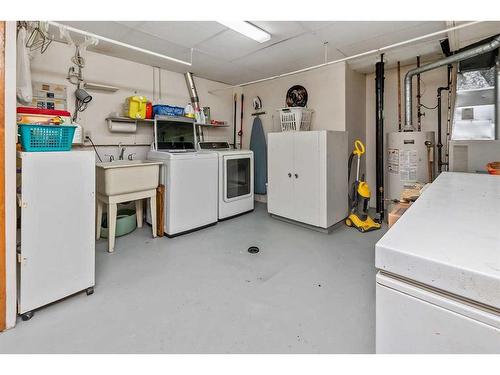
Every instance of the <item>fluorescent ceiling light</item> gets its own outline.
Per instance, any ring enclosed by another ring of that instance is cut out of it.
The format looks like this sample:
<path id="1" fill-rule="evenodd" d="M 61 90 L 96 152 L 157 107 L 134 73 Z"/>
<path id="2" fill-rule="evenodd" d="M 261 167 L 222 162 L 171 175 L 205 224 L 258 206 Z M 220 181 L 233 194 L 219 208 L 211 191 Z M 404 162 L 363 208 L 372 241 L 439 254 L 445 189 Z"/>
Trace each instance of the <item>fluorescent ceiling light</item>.
<path id="1" fill-rule="evenodd" d="M 260 43 L 266 42 L 271 39 L 271 34 L 250 23 L 246 21 L 218 21 L 218 22 L 231 29 L 246 36 L 247 37 L 252 39 Z"/>
<path id="2" fill-rule="evenodd" d="M 82 30 L 55 22 L 51 21 L 48 21 L 49 24 L 58 27 L 62 27 L 71 32 L 73 32 L 84 36 L 93 37 L 99 40 L 130 49 L 164 59 L 184 65 L 191 66 L 191 62 L 181 60 L 165 55 L 152 51 L 138 47 L 125 43 Z"/>

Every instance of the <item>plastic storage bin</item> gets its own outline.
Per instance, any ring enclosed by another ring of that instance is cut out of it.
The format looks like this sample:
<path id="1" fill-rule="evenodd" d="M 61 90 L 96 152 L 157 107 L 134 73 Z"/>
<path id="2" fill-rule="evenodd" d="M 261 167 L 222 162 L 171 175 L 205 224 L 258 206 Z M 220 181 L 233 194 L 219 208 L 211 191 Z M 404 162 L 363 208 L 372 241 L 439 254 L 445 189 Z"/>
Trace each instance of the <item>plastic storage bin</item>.
<path id="1" fill-rule="evenodd" d="M 289 107 L 278 110 L 280 115 L 281 131 L 305 131 L 309 130 L 311 126 L 313 110 L 301 107 Z"/>
<path id="2" fill-rule="evenodd" d="M 153 108 L 153 114 L 155 115 L 176 116 L 184 116 L 184 108 L 176 106 L 164 105 L 154 105 Z"/>
<path id="3" fill-rule="evenodd" d="M 131 96 L 126 99 L 125 110 L 125 116 L 129 117 L 133 119 L 146 119 L 146 110 L 147 98 L 143 96 Z"/>
<path id="4" fill-rule="evenodd" d="M 31 152 L 56 151 L 70 151 L 76 126 L 71 126 L 67 125 L 63 126 L 50 125 L 46 126 L 42 125 L 26 124 L 19 124 L 18 127 L 21 145 L 24 151 Z"/>

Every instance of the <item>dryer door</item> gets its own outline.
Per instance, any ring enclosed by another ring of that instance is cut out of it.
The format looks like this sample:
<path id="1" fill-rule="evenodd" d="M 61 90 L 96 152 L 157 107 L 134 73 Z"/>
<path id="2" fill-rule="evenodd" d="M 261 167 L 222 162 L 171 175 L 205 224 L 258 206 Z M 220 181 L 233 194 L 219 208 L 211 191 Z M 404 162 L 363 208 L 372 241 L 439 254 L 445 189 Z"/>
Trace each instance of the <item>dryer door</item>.
<path id="1" fill-rule="evenodd" d="M 250 197 L 253 193 L 254 186 L 253 175 L 253 159 L 252 155 L 227 155 L 223 157 L 223 163 L 224 177 L 223 184 L 224 193 L 223 198 L 225 202 L 229 202 Z"/>

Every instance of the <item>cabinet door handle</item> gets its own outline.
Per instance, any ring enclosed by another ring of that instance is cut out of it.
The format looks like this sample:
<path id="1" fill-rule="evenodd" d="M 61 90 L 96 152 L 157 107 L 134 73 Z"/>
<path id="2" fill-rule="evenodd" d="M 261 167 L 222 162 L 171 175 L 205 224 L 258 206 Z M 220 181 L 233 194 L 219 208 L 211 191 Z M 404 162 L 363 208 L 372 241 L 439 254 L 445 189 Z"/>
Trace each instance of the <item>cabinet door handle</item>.
<path id="1" fill-rule="evenodd" d="M 291 178 L 292 176 L 292 174 L 290 173 L 288 173 L 288 177 Z"/>
<path id="2" fill-rule="evenodd" d="M 294 174 L 295 178 L 298 178 L 299 177 L 297 173 Z"/>

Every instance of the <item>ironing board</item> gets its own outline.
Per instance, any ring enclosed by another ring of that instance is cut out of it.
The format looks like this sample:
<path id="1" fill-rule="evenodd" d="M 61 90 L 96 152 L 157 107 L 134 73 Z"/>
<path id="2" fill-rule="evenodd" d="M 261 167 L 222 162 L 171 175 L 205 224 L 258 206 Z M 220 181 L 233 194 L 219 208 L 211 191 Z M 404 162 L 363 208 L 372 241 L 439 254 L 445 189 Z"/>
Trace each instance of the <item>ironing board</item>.
<path id="1" fill-rule="evenodd" d="M 267 180 L 267 148 L 264 130 L 261 120 L 258 116 L 254 118 L 252 128 L 250 142 L 250 148 L 254 153 L 254 194 L 266 194 L 267 192 L 266 186 Z"/>

